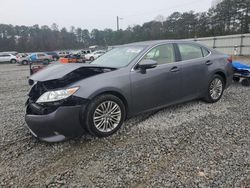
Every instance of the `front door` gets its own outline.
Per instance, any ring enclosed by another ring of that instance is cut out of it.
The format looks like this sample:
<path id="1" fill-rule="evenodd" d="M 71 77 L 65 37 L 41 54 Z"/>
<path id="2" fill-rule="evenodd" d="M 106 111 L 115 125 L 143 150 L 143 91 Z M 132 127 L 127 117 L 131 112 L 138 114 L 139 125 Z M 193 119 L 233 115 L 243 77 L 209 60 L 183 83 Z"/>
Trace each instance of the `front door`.
<path id="1" fill-rule="evenodd" d="M 174 103 L 180 98 L 181 94 L 181 68 L 178 62 L 176 62 L 174 46 L 171 44 L 165 44 L 156 47 L 151 50 L 144 56 L 142 60 L 139 64 L 143 62 L 143 59 L 149 59 L 157 61 L 157 67 L 148 70 L 144 73 L 136 67 L 131 73 L 131 87 L 133 103 L 133 113 L 143 112 L 144 111 Z"/>

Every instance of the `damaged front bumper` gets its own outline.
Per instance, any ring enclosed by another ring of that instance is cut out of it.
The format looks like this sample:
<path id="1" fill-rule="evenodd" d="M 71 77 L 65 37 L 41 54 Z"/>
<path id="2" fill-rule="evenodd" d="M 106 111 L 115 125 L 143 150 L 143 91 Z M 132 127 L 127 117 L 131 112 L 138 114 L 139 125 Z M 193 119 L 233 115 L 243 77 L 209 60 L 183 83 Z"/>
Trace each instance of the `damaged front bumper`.
<path id="1" fill-rule="evenodd" d="M 30 131 L 33 135 L 41 140 L 49 142 L 57 142 L 76 137 L 81 136 L 85 131 L 82 125 L 82 119 L 86 105 L 86 103 L 80 105 L 68 106 L 43 107 L 38 104 L 34 103 L 28 103 L 25 118 L 27 124 Z"/>

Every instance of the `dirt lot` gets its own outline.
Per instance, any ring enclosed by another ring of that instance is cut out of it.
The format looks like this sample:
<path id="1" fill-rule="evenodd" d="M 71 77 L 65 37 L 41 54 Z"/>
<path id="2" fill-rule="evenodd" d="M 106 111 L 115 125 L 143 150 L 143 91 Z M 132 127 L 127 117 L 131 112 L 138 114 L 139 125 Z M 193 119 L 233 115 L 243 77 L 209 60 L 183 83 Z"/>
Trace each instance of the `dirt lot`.
<path id="1" fill-rule="evenodd" d="M 97 139 L 87 136 L 61 143 L 49 144 L 38 141 L 32 137 L 25 126 L 24 117 L 24 105 L 29 87 L 27 83 L 28 68 L 24 66 L 10 65 L 0 65 L 0 176 L 0 187 L 95 187 L 250 187 L 250 87 L 244 87 L 236 83 L 231 86 L 225 93 L 221 101 L 215 104 L 209 104 L 199 101 L 193 101 L 188 103 L 167 108 L 160 111 L 150 113 L 135 117 L 127 121 L 119 133 L 111 137 L 103 139 Z"/>

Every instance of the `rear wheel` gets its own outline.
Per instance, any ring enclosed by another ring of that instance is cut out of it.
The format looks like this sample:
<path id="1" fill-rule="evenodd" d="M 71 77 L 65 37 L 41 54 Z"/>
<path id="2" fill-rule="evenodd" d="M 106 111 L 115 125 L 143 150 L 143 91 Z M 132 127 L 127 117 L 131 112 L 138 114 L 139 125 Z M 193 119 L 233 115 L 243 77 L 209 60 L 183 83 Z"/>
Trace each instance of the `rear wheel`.
<path id="1" fill-rule="evenodd" d="M 25 61 L 22 61 L 22 65 L 28 65 L 28 61 L 27 60 L 23 60 Z"/>
<path id="2" fill-rule="evenodd" d="M 11 58 L 10 63 L 14 64 L 18 61 L 16 59 L 12 59 Z"/>
<path id="3" fill-rule="evenodd" d="M 233 81 L 235 82 L 239 82 L 240 80 L 240 78 L 238 77 L 233 77 Z"/>
<path id="4" fill-rule="evenodd" d="M 96 97 L 91 103 L 90 103 L 86 110 L 85 123 L 86 128 L 91 135 L 101 137 L 106 137 L 111 135 L 113 134 L 120 128 L 124 121 L 125 117 L 125 108 L 123 102 L 117 97 L 113 95 L 107 94 Z"/>
<path id="5" fill-rule="evenodd" d="M 209 103 L 214 103 L 220 100 L 223 94 L 225 86 L 225 82 L 223 78 L 219 75 L 217 75 L 217 74 L 213 76 L 209 83 L 207 91 L 207 94 L 204 100 Z"/>
<path id="6" fill-rule="evenodd" d="M 49 64 L 49 60 L 47 59 L 45 59 L 43 63 L 46 65 L 48 65 Z"/>
<path id="7" fill-rule="evenodd" d="M 242 80 L 241 84 L 244 86 L 250 86 L 250 78 L 249 78 Z"/>
<path id="8" fill-rule="evenodd" d="M 90 61 L 94 61 L 94 57 L 90 57 Z"/>

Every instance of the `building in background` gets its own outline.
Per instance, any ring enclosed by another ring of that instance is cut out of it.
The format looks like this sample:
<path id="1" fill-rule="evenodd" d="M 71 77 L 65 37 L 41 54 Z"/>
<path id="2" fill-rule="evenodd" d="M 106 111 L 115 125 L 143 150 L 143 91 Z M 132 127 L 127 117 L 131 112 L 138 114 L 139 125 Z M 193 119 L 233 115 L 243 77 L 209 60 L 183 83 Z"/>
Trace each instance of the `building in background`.
<path id="1" fill-rule="evenodd" d="M 220 3 L 224 1 L 222 0 L 213 0 L 212 3 L 212 8 L 216 8 L 216 6 Z"/>

